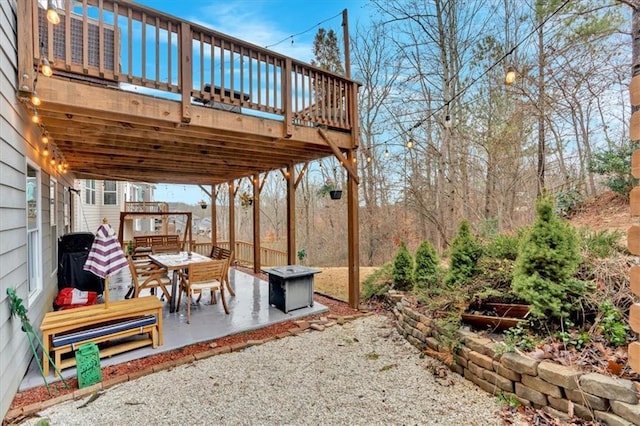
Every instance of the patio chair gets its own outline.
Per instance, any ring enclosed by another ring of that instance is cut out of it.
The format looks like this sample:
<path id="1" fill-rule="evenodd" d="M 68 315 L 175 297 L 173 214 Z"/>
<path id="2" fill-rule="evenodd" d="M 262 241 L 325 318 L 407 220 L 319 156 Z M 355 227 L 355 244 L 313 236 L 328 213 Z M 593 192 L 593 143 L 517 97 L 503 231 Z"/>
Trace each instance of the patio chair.
<path id="1" fill-rule="evenodd" d="M 233 289 L 230 285 L 229 276 L 229 267 L 233 264 L 234 260 L 234 252 L 228 249 L 223 248 L 218 246 L 213 246 L 209 257 L 213 259 L 219 259 L 228 260 L 228 264 L 225 272 L 224 279 L 224 283 L 229 292 L 230 296 L 235 296 L 235 293 Z"/>
<path id="2" fill-rule="evenodd" d="M 187 272 L 180 273 L 180 291 L 178 297 L 177 310 L 181 302 L 182 292 L 186 293 L 187 299 L 187 323 L 190 323 L 190 316 L 192 297 L 195 295 L 201 296 L 203 290 L 209 289 L 211 292 L 211 304 L 217 304 L 216 291 L 220 291 L 220 295 L 225 313 L 229 315 L 229 311 L 224 293 L 223 277 L 228 264 L 228 260 L 213 260 L 209 262 L 202 262 L 190 264 Z"/>
<path id="3" fill-rule="evenodd" d="M 156 245 L 152 246 L 152 254 L 156 254 L 171 253 L 171 254 L 178 253 L 180 252 L 180 248 L 178 244 L 172 245 L 174 244 L 170 244 L 168 245 Z"/>
<path id="4" fill-rule="evenodd" d="M 167 272 L 164 268 L 160 268 L 156 265 L 148 264 L 135 263 L 131 256 L 128 258 L 129 268 L 132 276 L 133 292 L 133 297 L 138 297 L 143 289 L 150 289 L 151 293 L 155 295 L 155 289 L 160 288 L 163 294 L 163 298 L 166 297 L 170 302 L 171 298 L 171 293 L 166 287 L 171 284 L 171 279 L 168 277 Z"/>

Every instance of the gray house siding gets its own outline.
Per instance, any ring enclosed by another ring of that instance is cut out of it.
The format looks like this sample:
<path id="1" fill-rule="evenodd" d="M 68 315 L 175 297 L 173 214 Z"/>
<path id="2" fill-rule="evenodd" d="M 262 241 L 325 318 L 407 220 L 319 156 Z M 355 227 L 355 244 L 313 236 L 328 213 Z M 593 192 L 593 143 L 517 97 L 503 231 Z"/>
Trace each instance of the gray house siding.
<path id="1" fill-rule="evenodd" d="M 7 289 L 14 288 L 25 304 L 31 322 L 37 330 L 45 312 L 51 310 L 52 302 L 57 290 L 55 251 L 52 249 L 58 235 L 62 235 L 64 228 L 64 216 L 63 203 L 65 187 L 72 186 L 73 178 L 70 174 L 62 176 L 51 170 L 46 160 L 39 156 L 40 132 L 37 126 L 31 125 L 27 111 L 18 99 L 17 29 L 16 14 L 18 0 L 0 1 L 0 415 L 4 417 L 32 358 L 27 338 L 18 320 L 11 317 Z M 29 295 L 28 273 L 26 175 L 28 162 L 39 170 L 40 236 L 40 262 L 41 290 Z M 50 177 L 56 178 L 56 227 L 53 236 L 50 220 Z"/>

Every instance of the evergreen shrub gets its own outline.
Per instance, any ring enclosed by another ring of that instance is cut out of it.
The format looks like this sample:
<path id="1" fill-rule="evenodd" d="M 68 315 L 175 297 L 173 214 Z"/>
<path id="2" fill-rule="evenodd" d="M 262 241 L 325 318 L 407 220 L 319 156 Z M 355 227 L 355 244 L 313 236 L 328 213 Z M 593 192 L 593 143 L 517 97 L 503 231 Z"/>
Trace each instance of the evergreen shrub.
<path id="1" fill-rule="evenodd" d="M 477 263 L 482 254 L 482 246 L 478 240 L 471 232 L 470 226 L 468 220 L 463 220 L 459 226 L 458 233 L 452 243 L 450 250 L 450 265 L 445 280 L 446 286 L 458 286 L 466 283 L 478 272 Z"/>
<path id="2" fill-rule="evenodd" d="M 532 305 L 532 315 L 542 318 L 567 318 L 570 312 L 578 307 L 588 288 L 587 283 L 574 278 L 582 260 L 580 255 L 576 233 L 571 227 L 554 213 L 552 198 L 543 195 L 536 203 L 537 218 L 523 240 L 517 260 L 512 283 L 512 289 L 520 297 Z"/>
<path id="3" fill-rule="evenodd" d="M 416 287 L 423 289 L 428 287 L 432 287 L 436 286 L 440 283 L 441 275 L 440 259 L 433 245 L 428 240 L 424 240 L 421 244 L 416 252 L 415 259 L 415 273 L 414 278 Z"/>
<path id="4" fill-rule="evenodd" d="M 393 282 L 395 290 L 404 291 L 410 291 L 413 287 L 413 259 L 404 242 L 402 242 L 401 245 L 396 254 L 393 265 Z"/>

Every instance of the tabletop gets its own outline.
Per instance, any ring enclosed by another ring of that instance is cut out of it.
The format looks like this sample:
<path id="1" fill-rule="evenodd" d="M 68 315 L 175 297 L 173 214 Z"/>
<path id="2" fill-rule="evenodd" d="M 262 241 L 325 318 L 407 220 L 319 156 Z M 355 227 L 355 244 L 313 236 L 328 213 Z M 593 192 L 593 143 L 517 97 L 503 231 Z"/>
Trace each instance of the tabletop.
<path id="1" fill-rule="evenodd" d="M 152 261 L 163 267 L 167 268 L 169 270 L 173 270 L 185 268 L 190 264 L 195 263 L 211 261 L 212 259 L 206 256 L 196 253 L 181 252 L 177 253 L 168 253 L 152 254 L 148 256 Z"/>

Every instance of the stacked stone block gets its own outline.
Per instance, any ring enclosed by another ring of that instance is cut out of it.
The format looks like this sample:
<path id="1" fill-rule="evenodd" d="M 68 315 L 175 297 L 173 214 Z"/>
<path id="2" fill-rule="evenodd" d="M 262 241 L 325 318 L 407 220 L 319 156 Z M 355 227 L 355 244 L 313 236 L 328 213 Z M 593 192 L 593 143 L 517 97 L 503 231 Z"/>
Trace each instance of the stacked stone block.
<path id="1" fill-rule="evenodd" d="M 446 345 L 441 337 L 443 333 L 430 318 L 414 310 L 406 300 L 402 299 L 396 303 L 393 311 L 397 321 L 397 329 L 410 343 L 420 349 L 451 353 L 453 362 L 449 365 L 450 369 L 461 375 L 482 389 L 494 395 L 500 394 L 508 398 L 514 397 L 523 405 L 542 409 L 557 417 L 566 419 L 575 416 L 588 420 L 600 420 L 609 425 L 640 425 L 640 406 L 638 402 L 638 390 L 632 381 L 594 373 L 587 373 L 549 361 L 536 360 L 518 353 L 502 353 L 497 349 L 498 343 L 488 338 L 480 336 L 464 328 L 458 332 L 458 340 L 452 349 Z"/>

